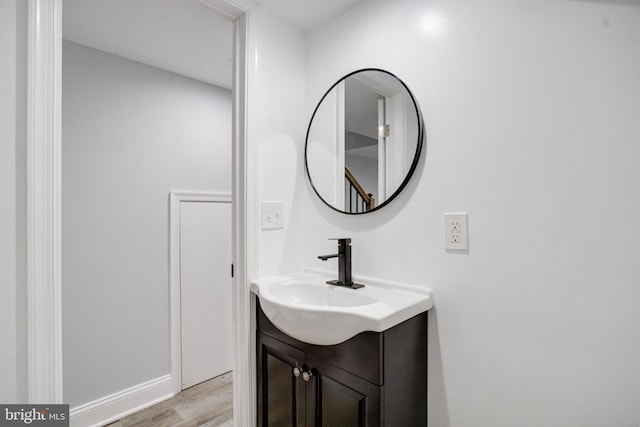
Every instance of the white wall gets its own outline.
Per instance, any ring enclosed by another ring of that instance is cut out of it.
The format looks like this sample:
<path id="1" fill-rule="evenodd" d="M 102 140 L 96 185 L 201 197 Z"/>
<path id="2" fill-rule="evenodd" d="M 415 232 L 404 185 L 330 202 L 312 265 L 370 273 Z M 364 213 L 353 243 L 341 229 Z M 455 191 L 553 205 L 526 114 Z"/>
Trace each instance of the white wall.
<path id="1" fill-rule="evenodd" d="M 254 20 L 256 61 L 255 80 L 248 98 L 254 107 L 249 112 L 250 129 L 249 137 L 252 150 L 257 150 L 259 172 L 256 176 L 258 180 L 259 200 L 284 201 L 284 230 L 260 231 L 258 252 L 259 275 L 263 276 L 298 270 L 305 261 L 303 257 L 306 223 L 303 212 L 304 208 L 299 202 L 305 190 L 306 174 L 304 167 L 304 144 L 307 119 L 305 115 L 305 35 L 259 8 L 255 8 L 251 16 Z"/>
<path id="2" fill-rule="evenodd" d="M 17 396 L 16 357 L 17 353 L 16 318 L 16 283 L 17 279 L 16 258 L 16 111 L 16 100 L 17 34 L 16 27 L 17 5 L 15 1 L 2 1 L 0 5 L 0 55 L 3 59 L 0 63 L 0 193 L 2 199 L 0 206 L 0 341 L 2 349 L 0 353 L 0 402 L 7 403 L 16 402 Z"/>
<path id="3" fill-rule="evenodd" d="M 63 324 L 64 400 L 73 407 L 169 374 L 168 195 L 170 190 L 231 191 L 231 95 L 229 91 L 68 42 L 63 43 L 63 237 Z"/>
<path id="4" fill-rule="evenodd" d="M 0 403 L 25 402 L 27 394 L 26 385 L 26 191 L 26 29 L 26 2 L 11 0 L 0 2 L 0 94 L 0 196 L 3 200 L 0 204 L 0 343 Z"/>
<path id="5" fill-rule="evenodd" d="M 396 73 L 415 92 L 426 120 L 427 147 L 414 178 L 402 195 L 381 211 L 355 218 L 333 212 L 317 200 L 308 184 L 294 203 L 305 204 L 304 264 L 338 269 L 336 265 L 315 261 L 315 256 L 334 249 L 327 238 L 341 235 L 353 237 L 353 273 L 430 286 L 434 290 L 436 305 L 430 316 L 429 359 L 429 426 L 628 426 L 640 424 L 639 404 L 640 361 L 640 269 L 638 245 L 640 233 L 640 73 L 640 7 L 634 2 L 547 0 L 446 0 L 369 0 L 309 35 L 307 69 L 307 120 L 324 91 L 346 72 L 363 67 L 380 67 Z M 470 251 L 466 254 L 446 253 L 443 248 L 443 212 L 469 211 Z"/>

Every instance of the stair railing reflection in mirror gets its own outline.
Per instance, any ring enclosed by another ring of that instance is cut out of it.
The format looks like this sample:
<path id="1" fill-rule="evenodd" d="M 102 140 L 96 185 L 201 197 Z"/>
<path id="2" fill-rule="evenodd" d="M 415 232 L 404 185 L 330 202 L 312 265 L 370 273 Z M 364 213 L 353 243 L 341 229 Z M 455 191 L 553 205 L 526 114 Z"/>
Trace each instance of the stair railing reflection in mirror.
<path id="1" fill-rule="evenodd" d="M 349 169 L 345 167 L 345 211 L 349 213 L 358 213 L 370 211 L 375 207 L 375 200 L 373 194 L 366 192 L 358 181 L 349 170 Z"/>

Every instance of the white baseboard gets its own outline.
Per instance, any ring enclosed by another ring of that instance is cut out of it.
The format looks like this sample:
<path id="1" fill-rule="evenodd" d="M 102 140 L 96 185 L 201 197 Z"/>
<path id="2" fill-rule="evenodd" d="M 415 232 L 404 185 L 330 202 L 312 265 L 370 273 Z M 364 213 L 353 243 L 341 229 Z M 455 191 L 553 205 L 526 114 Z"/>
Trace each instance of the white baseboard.
<path id="1" fill-rule="evenodd" d="M 115 421 L 127 415 L 138 411 L 174 396 L 173 385 L 173 380 L 171 375 L 165 375 L 165 376 L 137 385 L 113 394 L 82 405 L 70 409 L 70 423 L 71 427 L 95 427 L 102 426 Z"/>

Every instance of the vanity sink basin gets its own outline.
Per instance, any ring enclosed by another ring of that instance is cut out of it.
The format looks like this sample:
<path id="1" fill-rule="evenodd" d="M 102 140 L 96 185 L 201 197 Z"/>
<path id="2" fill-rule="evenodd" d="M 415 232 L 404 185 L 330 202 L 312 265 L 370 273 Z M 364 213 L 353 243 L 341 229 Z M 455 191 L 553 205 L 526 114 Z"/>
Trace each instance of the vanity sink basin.
<path id="1" fill-rule="evenodd" d="M 294 338 L 307 343 L 321 345 L 331 345 L 338 344 L 364 331 L 381 332 L 433 307 L 433 297 L 430 289 L 369 278 L 354 276 L 354 281 L 364 284 L 364 288 L 354 289 L 326 284 L 336 276 L 324 271 L 307 269 L 296 273 L 259 279 L 250 283 L 250 290 L 259 297 L 262 309 L 269 320 L 280 330 Z"/>
<path id="2" fill-rule="evenodd" d="M 281 301 L 293 304 L 304 305 L 334 307 L 354 307 L 368 305 L 378 301 L 371 296 L 362 293 L 358 293 L 353 290 L 311 281 L 301 281 L 295 280 L 285 281 L 272 285 L 269 290 L 272 296 Z"/>

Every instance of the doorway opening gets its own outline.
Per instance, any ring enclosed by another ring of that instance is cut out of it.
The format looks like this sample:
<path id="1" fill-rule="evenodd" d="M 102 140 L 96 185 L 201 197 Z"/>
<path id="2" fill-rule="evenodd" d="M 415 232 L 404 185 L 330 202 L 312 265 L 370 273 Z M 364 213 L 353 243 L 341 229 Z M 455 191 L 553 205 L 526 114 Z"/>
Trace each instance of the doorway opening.
<path id="1" fill-rule="evenodd" d="M 61 128 L 62 0 L 29 0 L 29 42 L 28 163 L 28 257 L 29 343 L 28 350 L 29 400 L 56 403 L 64 403 L 62 369 L 63 360 L 62 337 L 62 225 L 62 157 Z M 236 281 L 246 280 L 246 261 L 244 256 L 246 219 L 244 213 L 245 183 L 244 179 L 246 88 L 246 56 L 247 12 L 224 0 L 202 0 L 191 3 L 212 8 L 232 20 L 235 40 L 234 58 L 232 189 L 235 196 L 241 201 L 233 205 L 233 259 L 236 266 Z M 233 289 L 234 321 L 236 333 L 245 334 L 247 296 Z M 245 363 L 241 362 L 237 376 L 243 388 L 249 388 Z M 243 407 L 247 396 L 251 400 L 248 393 L 234 393 L 234 399 Z M 233 346 L 236 354 L 240 353 L 237 346 L 247 339 L 236 335 Z M 106 403 L 116 395 L 111 394 L 98 403 Z M 158 384 L 166 379 L 159 378 L 147 382 Z M 127 206 L 114 204 L 113 208 L 126 210 Z M 107 405 L 100 409 L 118 409 Z M 129 389 L 123 394 L 136 391 Z M 92 306 L 85 306 L 89 312 Z M 106 421 L 104 415 L 99 421 Z M 240 413 L 247 411 L 239 408 Z"/>

